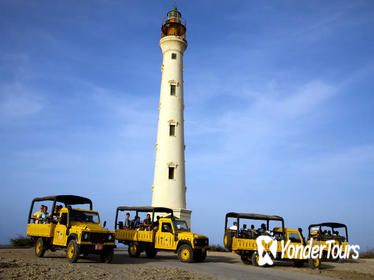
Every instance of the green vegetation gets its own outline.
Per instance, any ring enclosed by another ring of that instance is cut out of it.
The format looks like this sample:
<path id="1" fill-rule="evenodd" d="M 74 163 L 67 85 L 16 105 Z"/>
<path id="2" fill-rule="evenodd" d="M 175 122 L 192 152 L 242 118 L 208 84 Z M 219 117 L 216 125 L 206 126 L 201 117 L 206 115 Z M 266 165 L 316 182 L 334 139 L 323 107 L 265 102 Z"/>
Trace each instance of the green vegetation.
<path id="1" fill-rule="evenodd" d="M 211 245 L 209 248 L 210 251 L 221 252 L 227 252 L 229 251 L 225 248 L 219 245 Z"/>
<path id="2" fill-rule="evenodd" d="M 34 243 L 34 242 L 31 238 L 19 235 L 15 238 L 11 239 L 10 240 L 11 245 L 14 247 L 24 248 L 33 247 Z"/>

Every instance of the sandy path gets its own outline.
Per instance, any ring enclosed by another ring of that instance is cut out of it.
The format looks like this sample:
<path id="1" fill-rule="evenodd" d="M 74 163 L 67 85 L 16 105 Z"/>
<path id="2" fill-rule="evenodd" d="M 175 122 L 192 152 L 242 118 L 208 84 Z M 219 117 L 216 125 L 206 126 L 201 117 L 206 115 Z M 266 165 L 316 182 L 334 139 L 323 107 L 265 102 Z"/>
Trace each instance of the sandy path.
<path id="1" fill-rule="evenodd" d="M 63 250 L 55 253 L 47 252 L 44 258 L 37 258 L 34 254 L 33 249 L 0 249 L 0 279 L 52 279 L 56 280 L 81 279 L 179 279 L 187 280 L 192 279 L 311 279 L 333 279 L 329 277 L 341 279 L 374 279 L 374 260 L 370 259 L 366 260 L 351 261 L 343 263 L 324 263 L 323 268 L 319 271 L 312 270 L 308 267 L 296 268 L 287 263 L 277 263 L 277 266 L 270 268 L 260 268 L 242 264 L 239 257 L 231 253 L 210 252 L 205 262 L 188 264 L 179 262 L 175 254 L 161 253 L 154 259 L 149 259 L 145 257 L 135 258 L 130 258 L 125 250 L 116 250 L 114 259 L 112 264 L 102 264 L 95 255 L 80 259 L 77 264 L 71 264 L 67 262 Z"/>

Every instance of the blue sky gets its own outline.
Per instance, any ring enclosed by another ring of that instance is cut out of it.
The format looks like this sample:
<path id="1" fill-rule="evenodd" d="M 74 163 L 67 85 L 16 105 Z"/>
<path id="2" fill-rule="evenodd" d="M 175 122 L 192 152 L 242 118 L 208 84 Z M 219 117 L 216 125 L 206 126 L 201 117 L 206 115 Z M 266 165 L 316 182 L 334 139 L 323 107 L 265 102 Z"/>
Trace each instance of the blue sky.
<path id="1" fill-rule="evenodd" d="M 225 212 L 236 211 L 283 215 L 288 227 L 307 229 L 308 224 L 327 221 L 348 223 L 351 241 L 365 249 L 374 247 L 373 201 L 374 193 L 374 98 L 373 94 L 374 54 L 374 3 L 368 1 L 176 1 L 177 6 L 187 21 L 187 38 L 189 45 L 184 57 L 187 207 L 193 211 L 192 230 L 209 236 L 212 243 L 222 243 Z M 0 184 L 0 244 L 16 234 L 25 234 L 28 207 L 33 197 L 54 194 L 76 194 L 90 197 L 104 220 L 112 227 L 115 209 L 118 205 L 149 205 L 151 201 L 162 57 L 158 44 L 162 19 L 175 1 L 31 1 L 3 0 L 0 4 Z"/>

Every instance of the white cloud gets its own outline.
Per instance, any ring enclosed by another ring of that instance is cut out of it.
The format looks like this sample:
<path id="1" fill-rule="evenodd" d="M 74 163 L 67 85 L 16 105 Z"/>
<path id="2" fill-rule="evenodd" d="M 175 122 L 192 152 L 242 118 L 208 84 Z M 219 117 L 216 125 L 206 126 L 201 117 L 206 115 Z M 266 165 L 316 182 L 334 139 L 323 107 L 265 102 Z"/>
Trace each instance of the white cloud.
<path id="1" fill-rule="evenodd" d="M 2 123 L 14 120 L 33 114 L 37 113 L 41 111 L 45 105 L 43 98 L 27 89 L 23 85 L 19 83 L 13 83 L 15 84 L 0 86 L 0 122 Z"/>
<path id="2" fill-rule="evenodd" d="M 212 149 L 221 151 L 227 159 L 232 159 L 248 153 L 252 155 L 265 156 L 268 150 L 277 146 L 281 146 L 286 140 L 288 145 L 298 146 L 299 144 L 296 136 L 308 131 L 310 125 L 319 125 L 319 113 L 324 110 L 324 106 L 334 95 L 338 91 L 334 87 L 324 82 L 316 80 L 301 86 L 293 92 L 287 92 L 274 89 L 265 92 L 248 95 L 241 97 L 242 105 L 240 108 L 232 108 L 228 109 L 222 115 L 202 119 L 192 115 L 194 119 L 189 123 L 191 126 L 191 134 L 186 133 L 186 137 L 202 137 L 216 134 L 216 141 L 212 143 Z"/>

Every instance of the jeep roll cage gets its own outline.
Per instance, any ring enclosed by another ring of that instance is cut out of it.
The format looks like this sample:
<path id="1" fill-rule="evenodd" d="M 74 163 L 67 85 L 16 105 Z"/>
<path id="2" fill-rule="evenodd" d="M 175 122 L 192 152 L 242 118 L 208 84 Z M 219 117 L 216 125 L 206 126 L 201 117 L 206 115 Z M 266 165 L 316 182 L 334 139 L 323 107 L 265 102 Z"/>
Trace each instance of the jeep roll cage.
<path id="1" fill-rule="evenodd" d="M 237 228 L 235 236 L 238 237 L 240 229 L 240 219 L 260 220 L 265 221 L 266 221 L 266 226 L 269 231 L 269 222 L 272 221 L 280 221 L 282 224 L 282 238 L 285 239 L 285 233 L 284 220 L 282 217 L 274 215 L 255 214 L 253 213 L 244 213 L 230 212 L 226 214 L 225 221 L 225 232 L 227 229 L 228 218 L 236 218 L 237 220 Z"/>
<path id="2" fill-rule="evenodd" d="M 144 212 L 152 214 L 151 215 L 152 223 L 154 223 L 155 213 L 166 213 L 171 215 L 169 215 L 173 220 L 174 218 L 173 210 L 169 208 L 163 207 L 137 207 L 119 206 L 121 207 L 117 207 L 116 212 L 115 224 L 115 228 L 116 230 L 119 225 L 118 219 L 119 213 L 119 212 L 130 211 L 136 211 L 136 215 L 137 217 L 139 212 L 142 213 Z"/>
<path id="3" fill-rule="evenodd" d="M 92 202 L 89 198 L 73 195 L 57 195 L 55 196 L 49 196 L 34 198 L 31 204 L 31 205 L 28 218 L 28 223 L 30 223 L 32 212 L 35 202 L 48 201 L 53 201 L 52 212 L 57 202 L 58 203 L 63 203 L 65 207 L 70 207 L 73 205 L 84 204 L 88 204 L 90 208 L 91 211 L 93 207 Z"/>
<path id="4" fill-rule="evenodd" d="M 311 229 L 317 227 L 318 227 L 320 232 L 322 232 L 322 227 L 330 227 L 332 230 L 333 231 L 336 229 L 340 228 L 344 228 L 345 230 L 345 234 L 346 242 L 348 242 L 348 230 L 346 225 L 342 223 L 330 222 L 324 222 L 326 223 L 313 224 L 309 225 L 308 230 L 308 239 L 310 239 L 311 233 Z"/>

